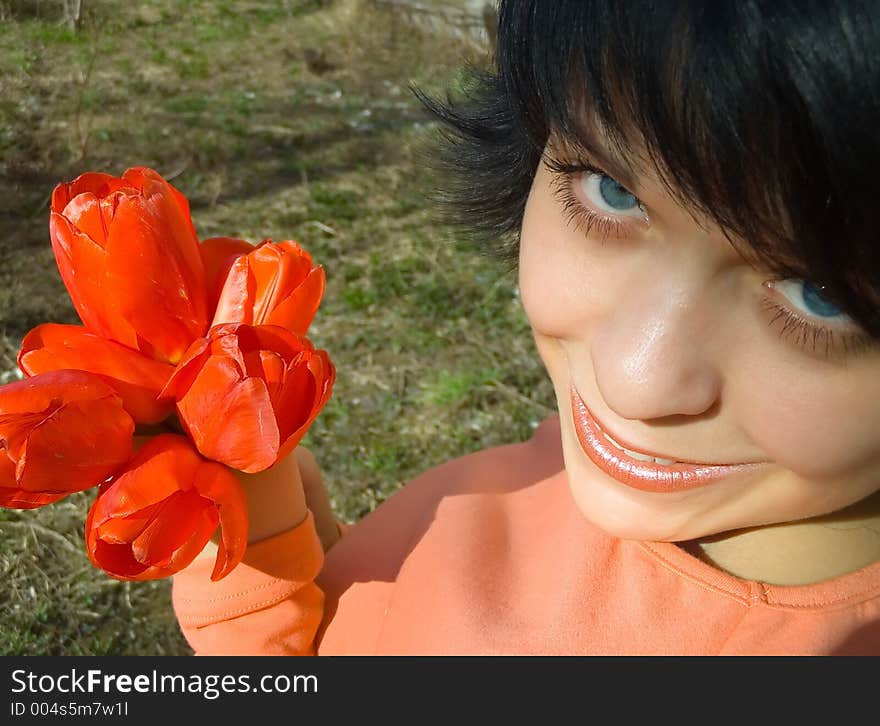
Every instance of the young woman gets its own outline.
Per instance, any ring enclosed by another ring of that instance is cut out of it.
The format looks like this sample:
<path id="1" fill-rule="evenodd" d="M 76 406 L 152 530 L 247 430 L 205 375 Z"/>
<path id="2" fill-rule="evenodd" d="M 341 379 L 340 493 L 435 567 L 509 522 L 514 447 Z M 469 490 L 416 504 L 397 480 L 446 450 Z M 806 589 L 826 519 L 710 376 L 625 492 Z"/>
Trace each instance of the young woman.
<path id="1" fill-rule="evenodd" d="M 501 1 L 496 69 L 477 78 L 468 99 L 430 106 L 451 131 L 445 157 L 457 172 L 457 210 L 518 265 L 522 302 L 558 400 L 559 415 L 542 423 L 531 441 L 460 458 L 416 479 L 340 537 L 313 459 L 304 450 L 265 473 L 247 478 L 253 542 L 243 564 L 219 583 L 209 583 L 211 551 L 175 578 L 175 608 L 184 631 L 197 652 L 308 653 L 880 653 L 880 248 L 873 210 L 880 186 L 872 170 L 880 164 L 880 5 L 875 2 L 608 2 L 604 0 Z"/>

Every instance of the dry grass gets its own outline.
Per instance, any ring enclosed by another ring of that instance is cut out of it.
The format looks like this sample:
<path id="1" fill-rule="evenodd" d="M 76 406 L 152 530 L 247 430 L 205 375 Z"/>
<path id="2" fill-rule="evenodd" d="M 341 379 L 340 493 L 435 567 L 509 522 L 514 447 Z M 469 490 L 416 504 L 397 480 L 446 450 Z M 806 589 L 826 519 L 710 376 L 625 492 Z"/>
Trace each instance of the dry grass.
<path id="1" fill-rule="evenodd" d="M 482 62 L 481 50 L 462 42 L 426 37 L 353 0 L 117 3 L 93 1 L 76 35 L 38 11 L 11 15 L 8 1 L 0 35 L 0 181 L 7 191 L 0 202 L 0 364 L 8 371 L 23 333 L 41 321 L 76 321 L 51 257 L 47 234 L 48 196 L 54 184 L 90 169 L 118 173 L 128 166 L 147 164 L 167 176 L 189 197 L 198 234 L 298 240 L 325 266 L 329 286 L 309 336 L 332 355 L 339 372 L 335 394 L 305 440 L 321 463 L 336 512 L 347 522 L 357 521 L 421 470 L 476 449 L 525 438 L 554 404 L 518 301 L 515 279 L 435 223 L 427 199 L 435 182 L 419 164 L 417 150 L 432 141 L 434 128 L 407 89 L 412 82 L 433 93 L 461 84 L 463 64 Z M 170 611 L 167 582 L 122 584 L 91 568 L 83 552 L 81 529 L 92 494 L 84 493 L 34 512 L 0 511 L 0 601 L 7 604 L 0 639 L 0 653 L 156 654 L 189 652 Z"/>

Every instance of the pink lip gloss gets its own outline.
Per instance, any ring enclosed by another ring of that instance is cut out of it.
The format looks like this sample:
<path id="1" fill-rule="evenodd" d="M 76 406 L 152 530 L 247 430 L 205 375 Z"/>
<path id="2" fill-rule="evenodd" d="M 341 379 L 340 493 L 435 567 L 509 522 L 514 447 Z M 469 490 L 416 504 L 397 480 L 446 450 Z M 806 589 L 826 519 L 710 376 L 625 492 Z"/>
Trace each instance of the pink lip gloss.
<path id="1" fill-rule="evenodd" d="M 630 487 L 644 491 L 662 493 L 683 491 L 707 485 L 730 476 L 750 471 L 763 464 L 759 463 L 728 465 L 694 464 L 681 462 L 665 465 L 636 459 L 628 455 L 609 440 L 599 426 L 572 384 L 571 389 L 572 412 L 577 437 L 583 450 L 595 465 L 618 481 Z"/>

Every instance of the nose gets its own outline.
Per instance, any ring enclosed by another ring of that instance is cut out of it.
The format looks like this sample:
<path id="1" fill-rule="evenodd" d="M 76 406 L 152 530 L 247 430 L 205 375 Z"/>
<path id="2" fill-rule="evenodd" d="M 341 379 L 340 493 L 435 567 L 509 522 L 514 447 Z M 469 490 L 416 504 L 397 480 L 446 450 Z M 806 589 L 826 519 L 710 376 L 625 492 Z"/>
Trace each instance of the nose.
<path id="1" fill-rule="evenodd" d="M 699 415 L 708 411 L 720 397 L 722 380 L 718 364 L 719 352 L 717 342 L 722 339 L 717 324 L 706 309 L 700 307 L 700 289 L 680 287 L 676 290 L 658 280 L 656 284 L 640 287 L 612 309 L 595 331 L 591 343 L 591 355 L 599 391 L 607 405 L 622 418 L 634 420 L 650 420 L 675 415 Z"/>

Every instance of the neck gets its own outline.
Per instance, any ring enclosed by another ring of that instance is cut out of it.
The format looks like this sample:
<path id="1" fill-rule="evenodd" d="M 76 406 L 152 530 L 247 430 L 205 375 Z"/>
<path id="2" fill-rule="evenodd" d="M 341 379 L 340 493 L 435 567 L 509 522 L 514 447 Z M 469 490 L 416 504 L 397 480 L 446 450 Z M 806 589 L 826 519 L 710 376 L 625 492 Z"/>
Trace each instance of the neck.
<path id="1" fill-rule="evenodd" d="M 682 543 L 684 549 L 695 556 L 737 577 L 779 585 L 805 585 L 832 579 L 880 561 L 880 491 L 867 498 L 837 512 L 805 520 L 734 531 Z"/>

